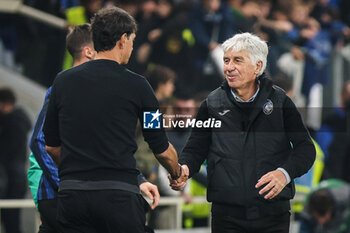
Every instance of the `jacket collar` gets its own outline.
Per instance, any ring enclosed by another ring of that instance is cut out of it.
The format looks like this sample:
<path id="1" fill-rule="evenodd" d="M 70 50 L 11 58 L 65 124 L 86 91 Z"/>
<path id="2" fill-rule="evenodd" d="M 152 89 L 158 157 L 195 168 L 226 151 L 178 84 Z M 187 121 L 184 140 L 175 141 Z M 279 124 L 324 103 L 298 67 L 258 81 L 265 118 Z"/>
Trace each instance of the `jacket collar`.
<path id="1" fill-rule="evenodd" d="M 272 89 L 273 84 L 272 81 L 265 77 L 259 80 L 261 81 L 260 85 L 260 93 L 257 97 L 255 101 L 254 107 L 252 111 L 249 116 L 249 120 L 250 124 L 252 123 L 263 110 L 264 105 L 267 103 L 267 100 L 271 95 L 273 91 L 273 87 Z"/>
<path id="2" fill-rule="evenodd" d="M 257 117 L 262 111 L 264 106 L 267 101 L 268 97 L 270 96 L 273 91 L 272 85 L 273 87 L 273 85 L 272 81 L 268 79 L 266 75 L 264 73 L 258 77 L 256 78 L 261 81 L 260 82 L 260 88 L 259 93 L 254 101 L 253 108 L 249 116 L 249 122 L 248 129 L 249 129 L 251 125 Z M 231 89 L 228 84 L 226 80 L 224 80 L 224 81 L 221 86 L 221 87 L 226 93 L 231 101 L 235 101 L 231 93 Z"/>

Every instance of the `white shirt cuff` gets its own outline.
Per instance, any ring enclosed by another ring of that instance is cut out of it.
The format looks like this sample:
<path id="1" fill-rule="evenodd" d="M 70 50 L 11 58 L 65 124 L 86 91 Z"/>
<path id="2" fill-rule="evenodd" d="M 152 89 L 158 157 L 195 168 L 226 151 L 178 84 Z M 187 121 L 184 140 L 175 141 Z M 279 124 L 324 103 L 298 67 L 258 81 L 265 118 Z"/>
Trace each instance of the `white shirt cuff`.
<path id="1" fill-rule="evenodd" d="M 282 172 L 283 172 L 284 176 L 285 175 L 287 182 L 288 185 L 291 181 L 291 179 L 288 173 L 285 169 L 281 168 L 276 169 L 279 170 Z"/>

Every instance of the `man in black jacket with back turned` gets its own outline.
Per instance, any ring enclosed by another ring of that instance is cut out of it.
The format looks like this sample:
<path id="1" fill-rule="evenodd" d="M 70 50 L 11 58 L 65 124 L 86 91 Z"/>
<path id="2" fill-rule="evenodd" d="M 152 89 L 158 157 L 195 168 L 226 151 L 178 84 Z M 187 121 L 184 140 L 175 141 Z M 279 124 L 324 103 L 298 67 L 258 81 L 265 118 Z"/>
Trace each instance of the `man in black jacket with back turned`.
<path id="1" fill-rule="evenodd" d="M 154 119 L 158 117 L 159 104 L 150 86 L 145 78 L 126 69 L 123 65 L 128 63 L 133 47 L 136 29 L 136 24 L 133 18 L 126 12 L 118 8 L 103 9 L 93 17 L 91 25 L 94 45 L 97 54 L 96 59 L 63 72 L 58 75 L 53 85 L 44 127 L 46 149 L 53 159 L 59 166 L 59 182 L 57 220 L 65 233 L 82 232 L 87 233 L 106 232 L 145 232 L 145 206 L 149 206 L 140 195 L 139 184 L 139 172 L 136 168 L 136 161 L 133 155 L 137 149 L 136 138 L 136 128 L 138 119 L 142 121 L 145 110 L 153 113 Z M 182 181 L 186 180 L 187 175 L 178 164 L 176 151 L 168 141 L 163 129 L 143 129 L 143 135 L 159 162 L 165 167 L 175 180 Z"/>
<path id="2" fill-rule="evenodd" d="M 224 71 L 226 79 L 222 86 L 212 92 L 202 104 L 198 110 L 197 121 L 213 118 L 221 122 L 221 128 L 204 129 L 194 128 L 187 144 L 180 157 L 179 162 L 191 176 L 198 171 L 203 161 L 207 160 L 208 181 L 207 194 L 208 201 L 212 203 L 212 233 L 248 233 L 252 232 L 267 233 L 282 233 L 289 232 L 290 215 L 289 211 L 290 207 L 289 200 L 293 198 L 295 192 L 293 179 L 302 175 L 310 169 L 315 159 L 315 149 L 298 111 L 293 103 L 280 88 L 273 86 L 271 81 L 266 78 L 263 73 L 265 69 L 268 50 L 267 44 L 258 37 L 249 33 L 235 35 L 223 44 L 224 52 Z M 173 189 L 182 189 L 184 185 L 170 179 Z"/>

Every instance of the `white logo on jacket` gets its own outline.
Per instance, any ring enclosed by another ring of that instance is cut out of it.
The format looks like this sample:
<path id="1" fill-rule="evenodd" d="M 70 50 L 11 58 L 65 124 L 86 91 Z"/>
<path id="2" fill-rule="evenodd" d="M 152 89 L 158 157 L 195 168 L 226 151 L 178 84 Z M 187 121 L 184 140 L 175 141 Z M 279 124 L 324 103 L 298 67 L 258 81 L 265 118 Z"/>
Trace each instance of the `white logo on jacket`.
<path id="1" fill-rule="evenodd" d="M 227 113 L 231 111 L 229 110 L 223 110 L 222 112 L 218 112 L 220 116 L 223 116 Z"/>
<path id="2" fill-rule="evenodd" d="M 271 100 L 269 99 L 267 99 L 267 101 L 263 106 L 263 111 L 266 115 L 270 115 L 273 111 L 273 104 Z"/>

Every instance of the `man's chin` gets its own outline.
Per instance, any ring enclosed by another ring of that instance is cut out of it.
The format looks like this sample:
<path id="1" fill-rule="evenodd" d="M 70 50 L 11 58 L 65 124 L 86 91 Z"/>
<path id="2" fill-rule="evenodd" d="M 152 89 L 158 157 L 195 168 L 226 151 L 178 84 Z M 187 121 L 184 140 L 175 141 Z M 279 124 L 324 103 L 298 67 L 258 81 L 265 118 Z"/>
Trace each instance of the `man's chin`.
<path id="1" fill-rule="evenodd" d="M 235 88 L 239 87 L 238 83 L 234 81 L 231 81 L 227 80 L 229 87 L 234 88 Z"/>

